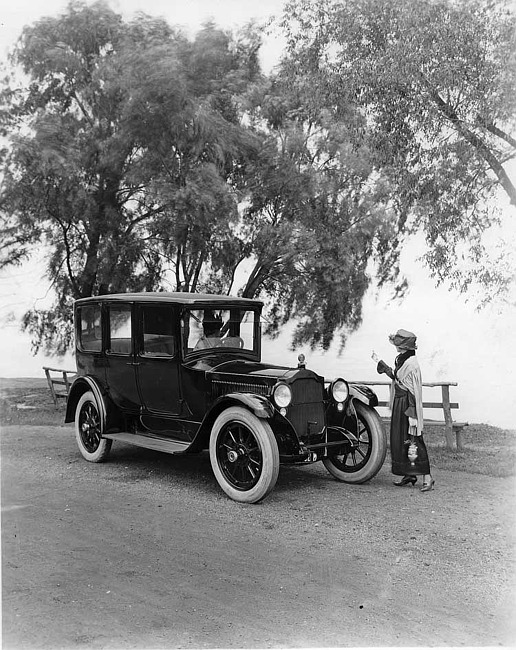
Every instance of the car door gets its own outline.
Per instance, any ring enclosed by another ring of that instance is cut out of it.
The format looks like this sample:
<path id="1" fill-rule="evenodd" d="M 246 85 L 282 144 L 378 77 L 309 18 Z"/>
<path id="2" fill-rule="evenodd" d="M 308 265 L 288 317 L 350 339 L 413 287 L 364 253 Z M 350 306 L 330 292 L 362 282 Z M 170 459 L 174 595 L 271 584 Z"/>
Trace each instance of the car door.
<path id="1" fill-rule="evenodd" d="M 159 416 L 178 416 L 181 412 L 181 393 L 180 388 L 178 330 L 177 324 L 178 318 L 177 310 L 174 305 L 163 303 L 147 304 L 139 304 L 137 313 L 138 327 L 138 345 L 137 364 L 138 386 L 142 404 L 149 413 Z"/>
<path id="2" fill-rule="evenodd" d="M 134 353 L 133 306 L 130 302 L 113 302 L 108 305 L 107 312 L 106 381 L 110 397 L 120 409 L 130 412 L 136 412 L 140 410 L 140 397 L 137 389 L 136 364 Z"/>

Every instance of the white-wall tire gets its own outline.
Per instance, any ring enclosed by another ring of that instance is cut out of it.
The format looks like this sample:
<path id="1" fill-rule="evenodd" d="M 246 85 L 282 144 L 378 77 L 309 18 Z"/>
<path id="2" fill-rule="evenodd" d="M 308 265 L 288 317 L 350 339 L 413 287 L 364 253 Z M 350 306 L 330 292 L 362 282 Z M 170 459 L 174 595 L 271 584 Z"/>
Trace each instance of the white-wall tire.
<path id="1" fill-rule="evenodd" d="M 257 503 L 266 497 L 275 486 L 279 472 L 279 453 L 277 443 L 271 428 L 267 421 L 259 418 L 243 407 L 235 406 L 227 409 L 220 414 L 213 425 L 209 446 L 210 459 L 213 471 L 222 490 L 233 500 L 244 503 Z"/>
<path id="2" fill-rule="evenodd" d="M 323 459 L 323 463 L 330 474 L 340 481 L 348 483 L 364 483 L 376 475 L 384 463 L 387 449 L 387 437 L 380 419 L 376 411 L 359 401 L 355 401 L 358 425 L 358 447 L 351 452 L 344 454 L 332 453 Z"/>
<path id="3" fill-rule="evenodd" d="M 87 391 L 80 398 L 76 408 L 75 417 L 75 430 L 76 442 L 83 457 L 90 462 L 101 462 L 105 460 L 109 454 L 113 441 L 102 438 L 103 428 L 103 421 L 100 408 L 92 391 Z"/>

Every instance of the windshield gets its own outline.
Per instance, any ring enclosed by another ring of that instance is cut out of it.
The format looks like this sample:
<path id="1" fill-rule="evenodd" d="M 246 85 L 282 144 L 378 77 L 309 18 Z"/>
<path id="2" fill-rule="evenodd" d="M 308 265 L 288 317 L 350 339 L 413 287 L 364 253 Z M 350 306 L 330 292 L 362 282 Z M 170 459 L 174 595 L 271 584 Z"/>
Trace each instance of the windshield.
<path id="1" fill-rule="evenodd" d="M 257 351 L 254 334 L 255 328 L 255 321 L 258 322 L 257 312 L 238 308 L 205 308 L 207 309 L 186 310 L 182 322 L 182 330 L 183 342 L 188 353 L 201 350 L 216 348 L 243 350 L 253 352 Z"/>

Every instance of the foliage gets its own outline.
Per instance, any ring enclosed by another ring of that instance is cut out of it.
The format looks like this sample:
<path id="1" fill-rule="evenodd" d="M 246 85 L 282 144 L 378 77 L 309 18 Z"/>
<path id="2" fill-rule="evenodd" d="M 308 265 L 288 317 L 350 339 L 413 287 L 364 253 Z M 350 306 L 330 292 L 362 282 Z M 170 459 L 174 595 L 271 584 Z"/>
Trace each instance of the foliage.
<path id="1" fill-rule="evenodd" d="M 14 57 L 31 81 L 27 88 L 4 89 L 2 121 L 11 134 L 12 146 L 3 166 L 4 184 L 0 199 L 3 218 L 3 264 L 19 263 L 29 255 L 32 247 L 43 242 L 51 251 L 47 270 L 57 295 L 56 305 L 46 313 L 30 312 L 24 320 L 39 345 L 64 351 L 70 339 L 71 304 L 75 298 L 110 292 L 160 289 L 163 285 L 167 259 L 173 267 L 176 289 L 195 290 L 203 264 L 223 265 L 221 232 L 227 241 L 230 221 L 236 216 L 235 190 L 241 153 L 254 145 L 251 137 L 239 124 L 233 95 L 253 76 L 253 43 L 235 42 L 212 25 L 206 25 L 193 43 L 161 20 L 142 15 L 128 24 L 101 2 L 90 5 L 71 3 L 63 16 L 43 19 L 24 30 Z"/>
<path id="2" fill-rule="evenodd" d="M 497 189 L 501 187 L 516 206 L 516 191 L 503 165 L 516 154 L 516 140 L 509 133 L 515 127 L 516 71 L 515 16 L 507 4 L 479 0 L 441 1 L 383 0 L 294 0 L 287 4 L 283 23 L 288 40 L 284 71 L 295 81 L 303 74 L 306 83 L 317 89 L 316 96 L 321 106 L 353 105 L 356 110 L 353 124 L 355 142 L 369 148 L 373 165 L 392 184 L 392 204 L 398 215 L 400 233 L 423 227 L 429 248 L 425 259 L 439 280 L 451 279 L 463 289 L 470 283 L 471 275 L 459 273 L 465 258 L 469 258 L 474 274 L 483 254 L 481 235 L 497 219 L 487 203 Z M 491 292 L 500 281 L 499 275 L 483 276 Z"/>
<path id="3" fill-rule="evenodd" d="M 353 151 L 349 130 L 338 111 L 311 105 L 311 89 L 302 83 L 293 88 L 281 76 L 266 83 L 254 93 L 255 111 L 251 111 L 257 123 L 266 128 L 267 137 L 260 153 L 250 162 L 246 180 L 249 193 L 249 202 L 244 214 L 248 240 L 252 241 L 256 262 L 248 278 L 243 294 L 251 296 L 260 285 L 271 298 L 269 333 L 275 334 L 281 325 L 293 318 L 297 321 L 292 347 L 307 343 L 327 349 L 338 330 L 344 345 L 347 331 L 360 325 L 362 298 L 369 284 L 368 263 L 372 255 L 384 261 L 393 228 L 384 202 L 385 194 L 382 184 L 371 182 L 371 167 L 366 150 Z"/>
<path id="4" fill-rule="evenodd" d="M 51 249 L 48 272 L 57 295 L 56 305 L 46 311 L 28 311 L 23 324 L 32 332 L 36 348 L 64 351 L 71 338 L 71 305 L 75 298 L 103 293 L 164 289 L 230 292 L 241 264 L 251 268 L 241 292 L 245 297 L 264 297 L 270 304 L 271 334 L 294 316 L 299 323 L 293 343 L 329 346 L 336 330 L 357 328 L 361 318 L 361 301 L 368 284 L 367 264 L 376 244 L 384 247 L 389 229 L 379 188 L 369 184 L 370 167 L 349 144 L 349 133 L 336 114 L 308 106 L 309 92 L 301 87 L 292 92 L 281 80 L 266 80 L 256 63 L 261 34 L 251 26 L 234 37 L 207 23 L 192 41 L 162 21 L 143 15 L 128 24 L 101 2 L 90 6 L 72 2 L 63 16 L 44 19 L 25 29 L 14 57 L 31 81 L 27 88 L 5 89 L 3 119 L 12 134 L 12 147 L 4 165 L 5 183 L 0 200 L 4 220 L 4 264 L 20 263 L 41 240 Z"/>
<path id="5" fill-rule="evenodd" d="M 0 97 L 0 128 L 10 141 L 0 158 L 4 182 L 0 194 L 1 265 L 22 263 L 38 245 L 49 251 L 47 272 L 57 299 L 48 311 L 32 310 L 25 315 L 24 326 L 33 334 L 34 348 L 63 353 L 71 339 L 71 306 L 76 298 L 104 293 L 157 290 L 235 292 L 267 301 L 271 335 L 292 318 L 298 323 L 292 344 L 329 347 L 337 331 L 344 345 L 347 333 L 360 325 L 362 300 L 373 270 L 380 284 L 398 281 L 398 258 L 405 234 L 424 227 L 429 247 L 427 262 L 439 278 L 449 277 L 465 288 L 471 278 L 457 271 L 460 255 L 470 255 L 486 284 L 500 282 L 500 273 L 484 266 L 481 236 L 494 219 L 483 207 L 497 183 L 513 198 L 513 189 L 503 165 L 516 146 L 509 132 L 514 123 L 514 19 L 500 5 L 471 0 L 414 3 L 409 0 L 293 0 L 286 5 L 284 27 L 289 40 L 279 73 L 265 77 L 259 68 L 260 28 L 252 25 L 233 35 L 208 22 L 191 40 L 163 20 L 141 14 L 127 23 L 104 3 L 71 2 L 61 16 L 45 18 L 24 29 L 11 63 L 23 68 L 22 84 L 6 83 Z"/>

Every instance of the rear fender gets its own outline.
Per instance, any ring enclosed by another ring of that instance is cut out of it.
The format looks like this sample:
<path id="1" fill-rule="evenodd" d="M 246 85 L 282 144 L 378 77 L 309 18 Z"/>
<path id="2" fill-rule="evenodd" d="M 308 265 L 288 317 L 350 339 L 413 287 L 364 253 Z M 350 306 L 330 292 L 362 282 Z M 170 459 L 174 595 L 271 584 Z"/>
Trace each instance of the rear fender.
<path id="1" fill-rule="evenodd" d="M 94 395 L 96 399 L 101 419 L 102 431 L 106 431 L 107 413 L 105 402 L 101 389 L 97 382 L 90 377 L 82 376 L 75 380 L 71 387 L 67 400 L 67 404 L 65 418 L 65 423 L 73 422 L 75 418 L 75 413 L 78 402 L 84 393 L 91 391 Z"/>

